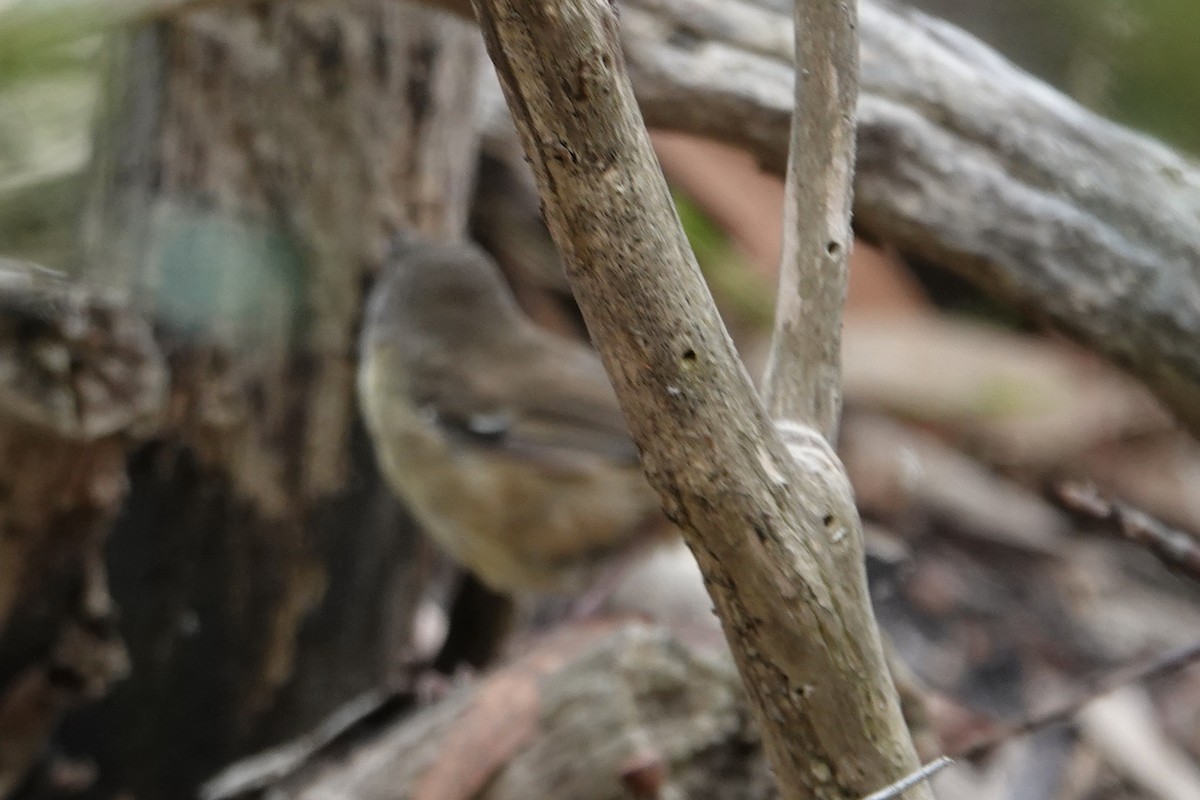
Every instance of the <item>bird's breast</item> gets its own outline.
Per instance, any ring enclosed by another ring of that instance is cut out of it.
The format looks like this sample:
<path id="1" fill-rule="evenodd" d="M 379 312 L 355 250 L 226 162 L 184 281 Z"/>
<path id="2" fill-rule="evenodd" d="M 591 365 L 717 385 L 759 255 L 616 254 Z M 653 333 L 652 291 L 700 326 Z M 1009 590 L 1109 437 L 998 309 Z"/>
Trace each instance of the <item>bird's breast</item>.
<path id="1" fill-rule="evenodd" d="M 643 530 L 645 521 L 656 513 L 658 504 L 636 468 L 592 458 L 585 468 L 571 473 L 537 467 L 535 463 L 505 455 L 494 448 L 449 440 L 434 410 L 413 403 L 402 380 L 373 357 L 364 359 L 359 372 L 360 403 L 383 472 L 422 526 L 441 546 L 495 588 L 503 590 L 575 588 L 610 555 L 618 551 Z"/>

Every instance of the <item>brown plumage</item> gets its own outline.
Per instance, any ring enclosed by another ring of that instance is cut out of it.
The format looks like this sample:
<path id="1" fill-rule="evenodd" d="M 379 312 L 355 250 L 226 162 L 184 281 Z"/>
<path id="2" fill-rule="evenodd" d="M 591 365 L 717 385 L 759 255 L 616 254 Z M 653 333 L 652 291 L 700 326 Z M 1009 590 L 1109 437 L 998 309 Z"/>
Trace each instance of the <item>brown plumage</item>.
<path id="1" fill-rule="evenodd" d="M 358 382 L 359 399 L 383 472 L 429 534 L 491 587 L 501 590 L 578 588 L 608 560 L 661 523 L 657 499 L 645 482 L 614 394 L 599 359 L 589 347 L 539 329 L 522 313 L 494 263 L 473 244 L 411 244 L 399 247 L 370 297 L 362 336 Z"/>

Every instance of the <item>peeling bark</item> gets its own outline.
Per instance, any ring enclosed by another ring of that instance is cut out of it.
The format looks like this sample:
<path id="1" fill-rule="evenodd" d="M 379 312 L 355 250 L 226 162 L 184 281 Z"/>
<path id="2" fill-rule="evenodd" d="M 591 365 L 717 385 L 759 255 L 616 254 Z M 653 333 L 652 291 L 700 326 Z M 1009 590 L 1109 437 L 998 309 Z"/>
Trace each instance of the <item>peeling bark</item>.
<path id="1" fill-rule="evenodd" d="M 135 431 L 145 432 L 161 412 L 165 399 L 165 369 L 148 325 L 119 301 L 28 265 L 0 262 L 0 527 L 0 797 L 9 797 L 28 780 L 62 715 L 85 701 L 100 698 L 129 668 L 128 654 L 116 628 L 116 610 L 109 592 L 104 560 L 105 538 L 127 495 L 125 457 Z"/>

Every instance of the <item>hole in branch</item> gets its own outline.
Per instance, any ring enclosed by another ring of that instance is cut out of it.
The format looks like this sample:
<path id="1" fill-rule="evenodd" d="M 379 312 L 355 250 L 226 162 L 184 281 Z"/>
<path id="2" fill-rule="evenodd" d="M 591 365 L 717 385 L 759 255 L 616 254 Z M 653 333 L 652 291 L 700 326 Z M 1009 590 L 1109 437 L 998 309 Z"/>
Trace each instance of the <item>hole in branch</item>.
<path id="1" fill-rule="evenodd" d="M 689 348 L 682 353 L 682 359 L 687 362 L 694 362 L 697 358 L 697 354 L 693 349 Z"/>
<path id="2" fill-rule="evenodd" d="M 826 252 L 831 257 L 837 257 L 841 250 L 841 245 L 835 241 L 829 241 L 826 245 Z"/>

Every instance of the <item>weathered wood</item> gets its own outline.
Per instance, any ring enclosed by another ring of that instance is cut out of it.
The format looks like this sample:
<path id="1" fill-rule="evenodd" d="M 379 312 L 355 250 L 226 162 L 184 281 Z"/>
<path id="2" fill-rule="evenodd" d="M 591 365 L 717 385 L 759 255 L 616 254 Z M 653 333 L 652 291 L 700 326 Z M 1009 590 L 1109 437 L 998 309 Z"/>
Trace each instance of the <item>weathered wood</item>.
<path id="1" fill-rule="evenodd" d="M 84 701 L 98 698 L 129 671 L 129 657 L 115 627 L 115 613 L 104 565 L 105 537 L 126 496 L 125 456 L 135 430 L 150 431 L 166 400 L 166 374 L 162 357 L 146 323 L 118 300 L 34 267 L 0 260 L 0 577 L 0 797 L 8 798 L 28 780 L 63 713 Z"/>
<path id="2" fill-rule="evenodd" d="M 281 796 L 300 799 L 351 797 L 361 800 L 467 800 L 527 800 L 608 800 L 706 797 L 727 800 L 766 800 L 777 796 L 734 669 L 727 659 L 680 643 L 661 630 L 636 624 L 614 630 L 580 628 L 564 630 L 535 645 L 521 658 L 458 689 L 435 705 L 396 721 L 377 711 L 368 724 L 341 730 L 336 743 L 314 748 L 304 741 L 233 766 L 209 786 L 204 800 Z"/>
<path id="3" fill-rule="evenodd" d="M 785 797 L 841 798 L 866 795 L 916 768 L 916 761 L 887 670 L 866 594 L 861 532 L 847 479 L 827 441 L 816 430 L 800 429 L 785 448 L 735 352 L 685 238 L 624 73 L 614 7 L 575 0 L 478 0 L 475 11 L 537 182 L 549 228 L 564 258 L 566 273 L 618 395 L 650 481 L 695 552 L 751 700 L 781 791 Z"/>
<path id="4" fill-rule="evenodd" d="M 764 402 L 775 420 L 807 426 L 835 443 L 841 410 L 841 328 L 847 288 L 849 253 L 853 238 L 850 221 L 855 163 L 855 118 L 858 90 L 858 3 L 817 1 L 795 4 L 794 112 L 792 117 L 785 191 L 782 249 L 775 317 L 763 390 Z"/>
<path id="5" fill-rule="evenodd" d="M 863 0 L 861 17 L 862 67 L 855 219 L 859 232 L 957 271 L 991 294 L 1052 323 L 1143 378 L 1194 433 L 1200 431 L 1200 245 L 1200 167 L 1155 141 L 1096 115 L 1018 69 L 977 40 L 950 25 L 879 0 Z M 784 172 L 793 95 L 788 2 L 762 0 L 624 0 L 622 38 L 631 79 L 649 124 L 725 140 L 754 152 L 767 169 Z M 53 19 L 58 30 L 85 30 L 98 20 L 83 13 L 95 0 L 25 5 L 21 14 L 0 15 L 0 47 Z M 124 4 L 109 0 L 100 19 L 114 24 L 144 15 L 167 14 L 207 0 L 150 0 Z M 469 16 L 466 0 L 427 0 L 431 3 Z"/>
<path id="6" fill-rule="evenodd" d="M 923 14 L 864 1 L 859 27 L 862 49 L 855 225 L 861 233 L 955 270 L 991 294 L 1052 323 L 1141 377 L 1194 433 L 1200 433 L 1200 217 L 1200 168 L 1159 143 L 1095 115 L 1022 71 L 969 35 Z M 623 15 L 624 41 L 632 80 L 649 123 L 721 139 L 751 150 L 769 170 L 784 171 L 792 97 L 791 45 L 782 34 L 787 18 L 766 1 L 627 0 Z"/>
<path id="7" fill-rule="evenodd" d="M 856 114 L 859 75 L 858 2 L 818 0 L 794 4 L 794 96 L 785 186 L 782 253 L 770 353 L 763 381 L 763 400 L 797 464 L 825 484 L 823 493 L 803 498 L 807 503 L 820 502 L 824 495 L 848 492 L 849 476 L 827 445 L 836 446 L 842 404 L 841 335 L 853 235 L 850 222 L 855 166 Z M 914 776 L 918 759 L 885 658 L 863 570 L 864 540 L 861 520 L 853 503 L 835 514 L 840 531 L 825 548 L 823 588 L 838 597 L 838 604 L 849 616 L 842 639 L 818 634 L 820 646 L 830 647 L 833 662 L 861 659 L 858 666 L 871 671 L 830 676 L 832 680 L 858 681 L 863 687 L 858 698 L 874 704 L 845 709 L 854 717 L 837 746 L 867 765 L 862 776 L 843 775 L 834 780 L 835 792 L 878 793 L 880 776 L 899 764 Z M 932 800 L 929 786 L 917 780 L 908 793 L 916 800 Z M 783 786 L 785 796 L 798 793 L 799 786 Z M 817 717 L 814 725 L 842 724 Z M 880 750 L 876 763 L 871 764 L 871 748 Z M 797 624 L 797 633 L 819 633 Z M 768 738 L 767 745 L 778 751 L 782 745 Z M 838 546 L 841 536 L 851 541 L 848 547 Z M 826 511 L 825 526 L 829 531 L 831 515 Z M 834 693 L 853 694 L 842 687 Z M 824 796 L 823 788 L 809 794 Z"/>

